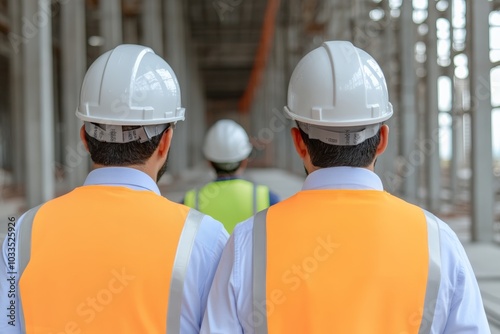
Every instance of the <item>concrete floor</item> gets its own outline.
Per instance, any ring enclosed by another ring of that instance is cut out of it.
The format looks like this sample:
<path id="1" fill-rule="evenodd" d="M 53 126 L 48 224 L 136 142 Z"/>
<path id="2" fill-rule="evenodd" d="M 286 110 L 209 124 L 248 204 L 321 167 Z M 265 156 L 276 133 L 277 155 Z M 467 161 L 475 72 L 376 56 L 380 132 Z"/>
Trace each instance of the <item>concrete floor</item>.
<path id="1" fill-rule="evenodd" d="M 474 244 L 468 242 L 469 238 L 468 227 L 470 223 L 467 217 L 460 216 L 444 219 L 455 231 L 463 242 L 477 277 L 493 334 L 500 334 L 500 245 L 492 243 L 486 244 Z M 287 198 L 301 189 L 304 177 L 292 174 L 276 169 L 252 169 L 245 172 L 245 178 L 258 183 L 267 185 L 283 199 Z M 159 184 L 162 194 L 173 201 L 179 202 L 187 190 L 200 186 L 213 179 L 214 175 L 207 172 L 205 168 L 200 168 L 186 171 L 174 178 L 168 175 L 164 176 Z M 0 218 L 0 241 L 4 238 L 7 226 L 7 220 L 9 216 L 18 214 L 23 207 L 23 201 L 19 198 L 11 198 L 7 200 L 0 198 L 0 210 L 2 214 Z"/>

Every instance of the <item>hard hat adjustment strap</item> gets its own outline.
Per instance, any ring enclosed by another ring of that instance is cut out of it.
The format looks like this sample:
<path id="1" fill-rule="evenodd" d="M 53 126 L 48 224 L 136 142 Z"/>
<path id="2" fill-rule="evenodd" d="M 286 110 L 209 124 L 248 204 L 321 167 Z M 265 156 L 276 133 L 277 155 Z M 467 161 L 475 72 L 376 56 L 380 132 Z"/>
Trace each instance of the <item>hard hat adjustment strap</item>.
<path id="1" fill-rule="evenodd" d="M 85 122 L 85 130 L 88 135 L 102 142 L 115 143 L 125 143 L 139 141 L 142 143 L 150 140 L 155 136 L 161 134 L 164 130 L 168 128 L 169 124 L 148 125 L 139 127 L 131 130 L 124 130 L 121 125 L 98 124 L 87 122 Z"/>
<path id="2" fill-rule="evenodd" d="M 365 128 L 358 130 L 337 128 L 330 130 L 323 128 L 316 127 L 316 126 L 301 122 L 297 122 L 299 128 L 307 134 L 310 139 L 316 139 L 330 145 L 347 146 L 352 146 L 357 145 L 377 134 L 381 125 L 380 123 L 365 126 Z"/>

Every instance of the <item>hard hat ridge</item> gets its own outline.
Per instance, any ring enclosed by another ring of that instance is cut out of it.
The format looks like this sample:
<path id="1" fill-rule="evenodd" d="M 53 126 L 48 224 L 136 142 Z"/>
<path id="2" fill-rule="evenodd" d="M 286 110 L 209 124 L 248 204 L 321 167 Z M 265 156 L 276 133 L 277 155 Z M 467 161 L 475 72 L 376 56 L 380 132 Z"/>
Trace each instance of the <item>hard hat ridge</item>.
<path id="1" fill-rule="evenodd" d="M 318 136 L 336 141 L 335 145 L 347 145 L 331 138 L 336 136 L 325 132 L 349 134 L 367 139 L 374 130 L 371 125 L 381 124 L 392 116 L 393 110 L 389 100 L 386 82 L 382 71 L 377 63 L 369 54 L 346 41 L 328 41 L 302 58 L 294 70 L 289 83 L 287 105 L 284 109 L 286 114 L 291 118 L 301 123 L 308 124 L 310 129 L 317 127 L 321 130 L 311 130 Z M 328 130 L 330 126 L 336 130 Z M 355 135 L 356 131 L 364 131 Z"/>
<path id="2" fill-rule="evenodd" d="M 76 112 L 77 117 L 87 122 L 114 125 L 137 125 L 137 126 L 174 123 L 180 120 L 184 120 L 184 110 L 181 106 L 181 96 L 180 87 L 174 72 L 168 63 L 156 54 L 150 48 L 138 45 L 123 44 L 97 58 L 87 71 L 82 86 L 79 106 Z"/>

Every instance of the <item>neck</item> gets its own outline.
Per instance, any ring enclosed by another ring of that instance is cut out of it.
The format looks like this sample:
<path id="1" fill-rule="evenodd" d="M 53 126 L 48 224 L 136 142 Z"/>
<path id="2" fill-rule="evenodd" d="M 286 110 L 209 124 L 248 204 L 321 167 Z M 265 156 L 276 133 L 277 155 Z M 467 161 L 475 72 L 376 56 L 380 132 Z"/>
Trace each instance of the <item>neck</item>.
<path id="1" fill-rule="evenodd" d="M 234 178 L 239 176 L 235 173 L 223 173 L 221 174 L 217 174 L 217 178 L 219 179 L 220 178 Z"/>

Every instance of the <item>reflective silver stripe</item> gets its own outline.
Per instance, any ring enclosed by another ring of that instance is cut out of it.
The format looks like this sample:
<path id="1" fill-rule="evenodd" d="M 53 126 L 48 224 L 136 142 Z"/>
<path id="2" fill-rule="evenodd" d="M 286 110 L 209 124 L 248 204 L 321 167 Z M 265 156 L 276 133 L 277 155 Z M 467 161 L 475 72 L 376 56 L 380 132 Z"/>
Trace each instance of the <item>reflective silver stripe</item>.
<path id="1" fill-rule="evenodd" d="M 202 220 L 205 215 L 193 209 L 190 209 L 185 222 L 179 241 L 173 267 L 168 305 L 167 326 L 167 334 L 173 334 L 180 333 L 180 328 L 181 308 L 184 284 L 187 267 L 190 259 L 195 238 Z"/>
<path id="2" fill-rule="evenodd" d="M 26 212 L 22 220 L 19 228 L 18 243 L 18 256 L 19 260 L 18 271 L 18 280 L 17 284 L 19 285 L 19 281 L 26 267 L 29 262 L 31 253 L 31 241 L 32 229 L 34 218 L 37 212 L 41 205 L 40 205 Z M 22 302 L 20 295 L 19 296 L 19 304 L 18 311 L 20 326 L 23 334 L 26 332 L 25 327 L 26 329 L 23 311 Z"/>
<path id="3" fill-rule="evenodd" d="M 253 188 L 253 215 L 254 215 L 258 212 L 257 209 L 257 186 L 256 184 L 252 184 Z"/>
<path id="4" fill-rule="evenodd" d="M 438 223 L 436 217 L 432 214 L 424 210 L 427 223 L 428 244 L 429 260 L 429 267 L 426 291 L 422 321 L 419 330 L 419 334 L 429 334 L 431 330 L 439 290 L 441 275 L 441 266 L 440 243 L 440 235 Z"/>
<path id="5" fill-rule="evenodd" d="M 194 208 L 197 210 L 199 210 L 198 206 L 199 200 L 199 194 L 200 190 L 198 189 L 196 189 L 194 190 L 195 194 L 195 201 Z"/>
<path id="6" fill-rule="evenodd" d="M 266 258 L 267 254 L 266 244 L 266 217 L 268 209 L 266 209 L 257 213 L 254 218 L 253 233 L 253 241 L 252 245 L 253 249 L 253 311 L 253 322 L 255 334 L 268 334 L 267 321 L 267 314 L 263 314 L 259 305 L 265 305 L 266 299 Z M 261 314 L 257 318 L 256 314 Z"/>

